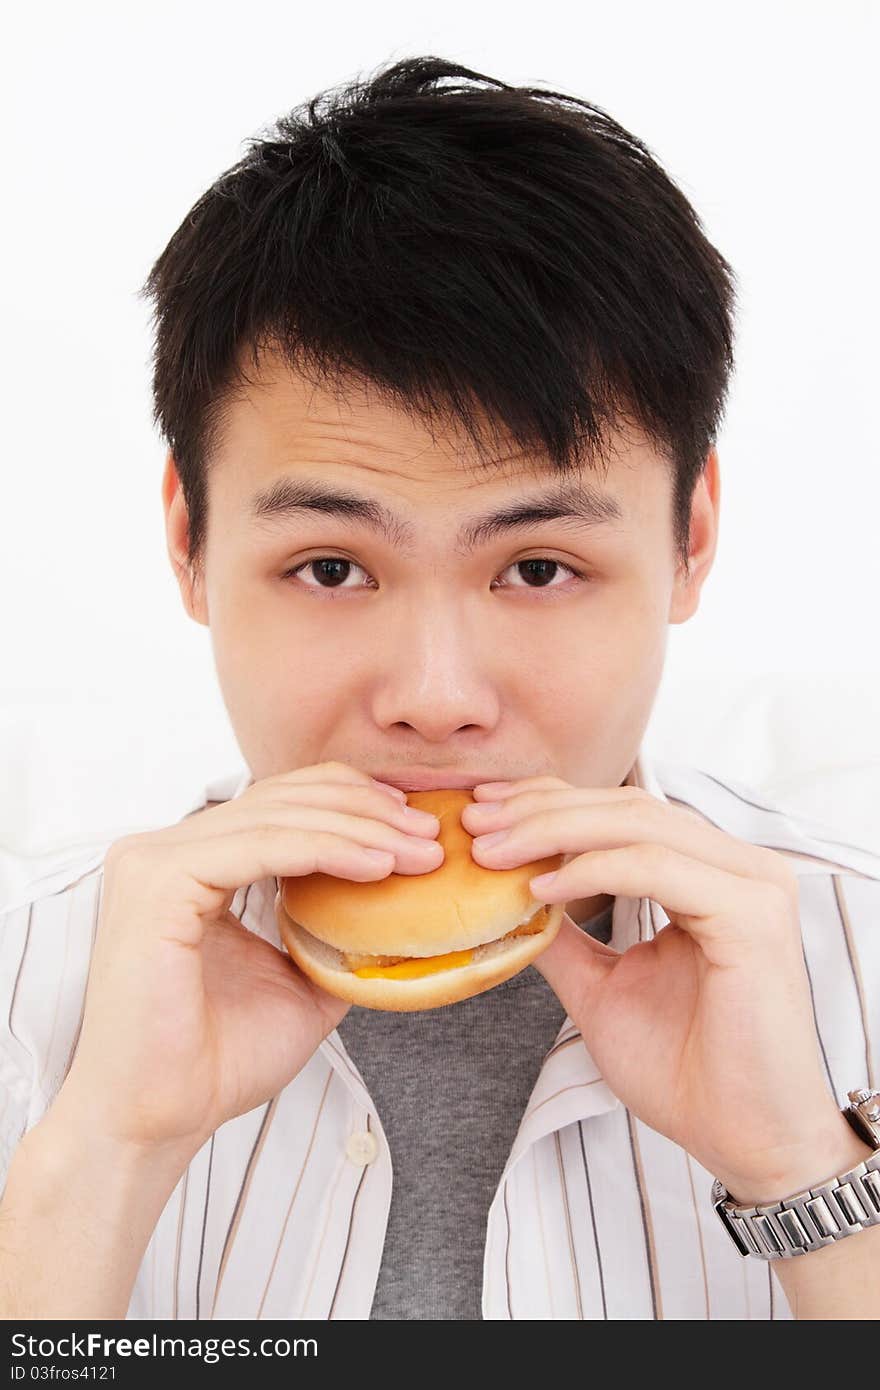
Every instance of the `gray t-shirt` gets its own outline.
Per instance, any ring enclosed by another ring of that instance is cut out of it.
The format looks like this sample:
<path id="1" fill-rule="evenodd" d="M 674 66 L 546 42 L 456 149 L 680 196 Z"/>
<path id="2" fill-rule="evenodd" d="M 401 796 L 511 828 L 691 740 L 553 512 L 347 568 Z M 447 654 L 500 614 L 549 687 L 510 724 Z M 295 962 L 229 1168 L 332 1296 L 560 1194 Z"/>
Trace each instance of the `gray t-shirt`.
<path id="1" fill-rule="evenodd" d="M 541 1066 L 565 1019 L 565 1008 L 533 964 L 484 993 L 437 1009 L 408 1013 L 372 1010 L 353 1005 L 337 1029 L 344 1045 L 360 1071 L 376 1107 L 390 1147 L 393 1175 L 389 1221 L 370 1320 L 480 1320 L 487 1213 Z M 611 906 L 581 927 L 605 943 L 611 938 Z"/>

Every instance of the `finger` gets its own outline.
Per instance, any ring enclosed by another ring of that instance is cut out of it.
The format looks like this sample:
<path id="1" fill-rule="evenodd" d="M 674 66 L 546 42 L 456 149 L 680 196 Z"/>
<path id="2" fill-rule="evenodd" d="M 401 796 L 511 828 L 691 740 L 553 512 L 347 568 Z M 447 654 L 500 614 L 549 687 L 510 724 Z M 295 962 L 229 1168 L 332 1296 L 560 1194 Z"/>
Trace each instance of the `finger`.
<path id="1" fill-rule="evenodd" d="M 718 964 L 739 963 L 743 946 L 766 949 L 768 945 L 800 937 L 796 903 L 786 890 L 774 883 L 738 875 L 681 854 L 665 845 L 641 843 L 608 850 L 589 851 L 578 855 L 554 874 L 552 885 L 541 881 L 541 875 L 530 881 L 530 888 L 537 901 L 562 902 L 603 894 L 650 899 L 661 905 L 672 923 L 693 935 L 709 958 Z"/>
<path id="2" fill-rule="evenodd" d="M 358 882 L 384 878 L 394 869 L 395 855 L 326 831 L 310 831 L 292 836 L 288 827 L 265 825 L 246 833 L 233 832 L 190 843 L 157 843 L 148 835 L 127 838 L 112 845 L 105 861 L 105 891 L 101 914 L 128 926 L 139 937 L 158 934 L 193 946 L 201 942 L 205 919 L 227 910 L 235 892 L 242 886 L 269 877 L 302 876 L 319 872 Z"/>
<path id="3" fill-rule="evenodd" d="M 434 868 L 444 861 L 444 850 L 437 839 L 388 824 L 371 816 L 361 816 L 329 808 L 296 804 L 287 806 L 281 804 L 260 809 L 259 822 L 255 824 L 254 808 L 235 810 L 231 806 L 225 833 L 230 833 L 235 830 L 244 835 L 270 827 L 282 829 L 289 835 L 327 832 L 372 848 L 388 851 L 394 854 L 398 872 L 423 872 L 427 867 Z"/>
<path id="4" fill-rule="evenodd" d="M 585 806 L 612 806 L 629 801 L 643 800 L 649 795 L 633 789 L 585 789 L 568 787 L 520 791 L 497 799 L 486 797 L 482 802 L 476 801 L 466 804 L 461 811 L 461 823 L 476 837 L 489 830 L 508 828 L 529 815 L 558 808 Z"/>
<path id="5" fill-rule="evenodd" d="M 275 774 L 254 784 L 244 794 L 260 786 L 277 783 L 284 785 L 297 785 L 301 783 L 325 783 L 330 782 L 354 784 L 372 785 L 382 788 L 397 799 L 405 799 L 406 794 L 399 789 L 373 778 L 361 770 L 340 761 L 329 761 L 324 763 L 295 769 L 279 774 Z"/>
<path id="6" fill-rule="evenodd" d="M 796 876 L 784 858 L 774 851 L 739 840 L 687 810 L 666 804 L 647 794 L 617 798 L 600 803 L 581 800 L 578 788 L 573 792 L 527 793 L 480 820 L 480 813 L 474 809 L 461 821 L 473 835 L 472 857 L 491 868 L 508 868 L 556 853 L 569 854 L 588 850 L 611 849 L 639 843 L 662 845 L 727 872 L 774 883 L 789 891 L 796 887 Z M 491 844 L 483 837 L 506 830 L 504 839 Z"/>
<path id="7" fill-rule="evenodd" d="M 373 780 L 368 774 L 353 766 L 338 760 L 329 760 L 325 762 L 293 768 L 280 773 L 273 774 L 253 784 L 248 790 L 273 783 L 324 782 L 331 781 L 335 782 L 366 783 Z"/>
<path id="8" fill-rule="evenodd" d="M 570 787 L 571 784 L 552 776 L 541 776 L 533 778 L 510 781 L 495 781 L 478 784 L 473 788 L 473 796 L 477 799 L 487 799 L 512 795 L 519 791 L 527 789 L 560 789 Z"/>
<path id="9" fill-rule="evenodd" d="M 378 787 L 321 783 L 276 788 L 260 802 L 267 807 L 307 805 L 360 814 L 384 821 L 396 826 L 410 834 L 435 839 L 439 832 L 440 820 L 434 813 L 409 805 L 389 796 Z"/>
<path id="10" fill-rule="evenodd" d="M 193 840 L 208 835 L 228 833 L 233 828 L 245 829 L 279 813 L 287 814 L 296 807 L 312 807 L 354 813 L 390 824 L 410 836 L 435 840 L 439 832 L 439 819 L 428 812 L 401 804 L 375 787 L 347 783 L 276 785 L 262 789 L 259 796 L 249 800 L 242 796 L 186 817 L 181 822 L 150 833 L 167 841 Z"/>
<path id="11" fill-rule="evenodd" d="M 388 783 L 371 778 L 372 784 L 404 805 L 407 801 L 407 793 L 401 789 Z"/>
<path id="12" fill-rule="evenodd" d="M 586 788 L 578 787 L 553 779 L 554 785 L 545 787 L 528 785 L 522 786 L 512 785 L 506 795 L 497 797 L 505 805 L 520 805 L 530 809 L 554 804 L 558 799 L 581 800 L 588 804 L 610 804 L 620 800 L 647 800 L 657 802 L 657 798 L 640 788 L 627 786 Z M 484 801 L 495 799 L 485 795 Z M 505 784 L 485 784 L 489 786 Z"/>

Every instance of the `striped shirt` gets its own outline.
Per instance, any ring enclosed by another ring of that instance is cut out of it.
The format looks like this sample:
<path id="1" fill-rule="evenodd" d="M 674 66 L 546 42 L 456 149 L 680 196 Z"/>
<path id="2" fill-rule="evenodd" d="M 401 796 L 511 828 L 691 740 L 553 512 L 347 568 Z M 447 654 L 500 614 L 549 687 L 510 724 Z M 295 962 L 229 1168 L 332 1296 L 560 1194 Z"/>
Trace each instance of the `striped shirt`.
<path id="1" fill-rule="evenodd" d="M 791 1319 L 787 1302 L 769 1262 L 739 1256 L 711 1207 L 712 1176 L 681 1147 L 643 1123 L 608 1088 L 573 1022 L 567 1016 L 545 1055 L 487 1212 L 481 1305 L 484 1319 Z M 377 1108 L 335 1029 L 291 1082 L 269 1102 L 222 1125 L 193 1158 L 162 1211 L 138 1271 L 126 1317 L 134 1319 L 369 1319 L 380 1266 L 392 1193 L 393 1161 Z M 880 1087 L 880 849 L 839 842 L 832 829 L 790 814 L 752 789 L 688 767 L 654 762 L 642 751 L 625 780 L 672 804 L 690 807 L 732 836 L 776 850 L 789 859 L 799 878 L 803 945 L 828 1089 L 842 1106 L 851 1087 Z M 0 893 L 0 1180 L 19 1139 L 45 1114 L 66 1075 L 79 1033 L 90 956 L 101 898 L 104 847 L 65 856 L 35 879 L 22 869 Z M 669 919 L 653 900 L 615 898 L 610 943 L 619 951 L 654 935 Z M 274 913 L 275 877 L 240 888 L 231 907 L 244 926 L 280 947 Z M 217 780 L 194 805 L 191 812 L 241 794 L 253 779 L 248 772 Z"/>

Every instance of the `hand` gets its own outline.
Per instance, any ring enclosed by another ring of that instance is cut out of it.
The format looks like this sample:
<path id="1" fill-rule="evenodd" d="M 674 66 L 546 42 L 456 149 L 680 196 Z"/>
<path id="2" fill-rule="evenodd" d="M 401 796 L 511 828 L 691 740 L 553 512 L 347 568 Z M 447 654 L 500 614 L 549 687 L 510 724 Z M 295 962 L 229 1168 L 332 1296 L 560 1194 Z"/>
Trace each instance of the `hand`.
<path id="1" fill-rule="evenodd" d="M 649 898 L 661 905 L 670 920 L 654 937 L 621 953 L 591 938 L 566 915 L 555 941 L 533 962 L 560 998 L 611 1089 L 639 1118 L 686 1149 L 742 1203 L 778 1200 L 862 1160 L 871 1152 L 846 1123 L 824 1080 L 802 948 L 796 876 L 781 854 L 737 840 L 685 808 L 672 807 L 639 788 L 582 789 L 550 776 L 474 787 L 474 801 L 502 803 L 495 813 L 470 804 L 462 812 L 462 825 L 474 836 L 509 828 L 508 839 L 490 848 L 473 839 L 473 859 L 490 868 L 507 868 L 557 853 L 568 857 L 548 887 L 533 879 L 532 891 L 537 901 L 563 903 L 604 894 Z"/>
<path id="2" fill-rule="evenodd" d="M 236 890 L 267 876 L 302 876 L 316 871 L 360 882 L 435 869 L 443 858 L 437 818 L 405 806 L 405 795 L 344 764 L 331 762 L 260 780 L 236 798 L 163 829 L 127 836 L 112 845 L 105 859 L 103 895 L 79 1041 L 70 1070 L 50 1111 L 64 1114 L 65 1125 L 83 1125 L 118 1143 L 125 1153 L 194 1153 L 219 1124 L 275 1096 L 300 1070 L 350 1007 L 305 978 L 285 952 L 245 928 L 229 910 Z M 367 848 L 382 852 L 370 861 Z"/>

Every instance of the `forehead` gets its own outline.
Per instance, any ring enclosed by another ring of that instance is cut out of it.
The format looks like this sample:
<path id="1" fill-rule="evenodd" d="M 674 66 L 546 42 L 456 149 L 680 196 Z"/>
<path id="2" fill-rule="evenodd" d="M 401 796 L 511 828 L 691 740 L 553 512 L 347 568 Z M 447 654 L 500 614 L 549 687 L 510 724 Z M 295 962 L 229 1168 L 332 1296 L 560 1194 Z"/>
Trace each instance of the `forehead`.
<path id="1" fill-rule="evenodd" d="M 362 490 L 411 497 L 472 493 L 476 489 L 499 495 L 528 483 L 565 482 L 570 489 L 580 483 L 593 497 L 638 495 L 648 488 L 660 492 L 667 480 L 667 466 L 635 423 L 623 418 L 609 434 L 601 456 L 563 470 L 538 450 L 523 449 L 478 406 L 473 409 L 483 445 L 481 450 L 458 419 L 430 420 L 408 404 L 393 400 L 373 383 L 342 376 L 331 382 L 320 382 L 295 372 L 274 353 L 263 354 L 258 371 L 248 363 L 247 380 L 235 389 L 225 407 L 211 466 L 212 488 L 234 498 L 238 506 L 264 499 L 275 485 L 299 473 L 362 485 Z"/>

